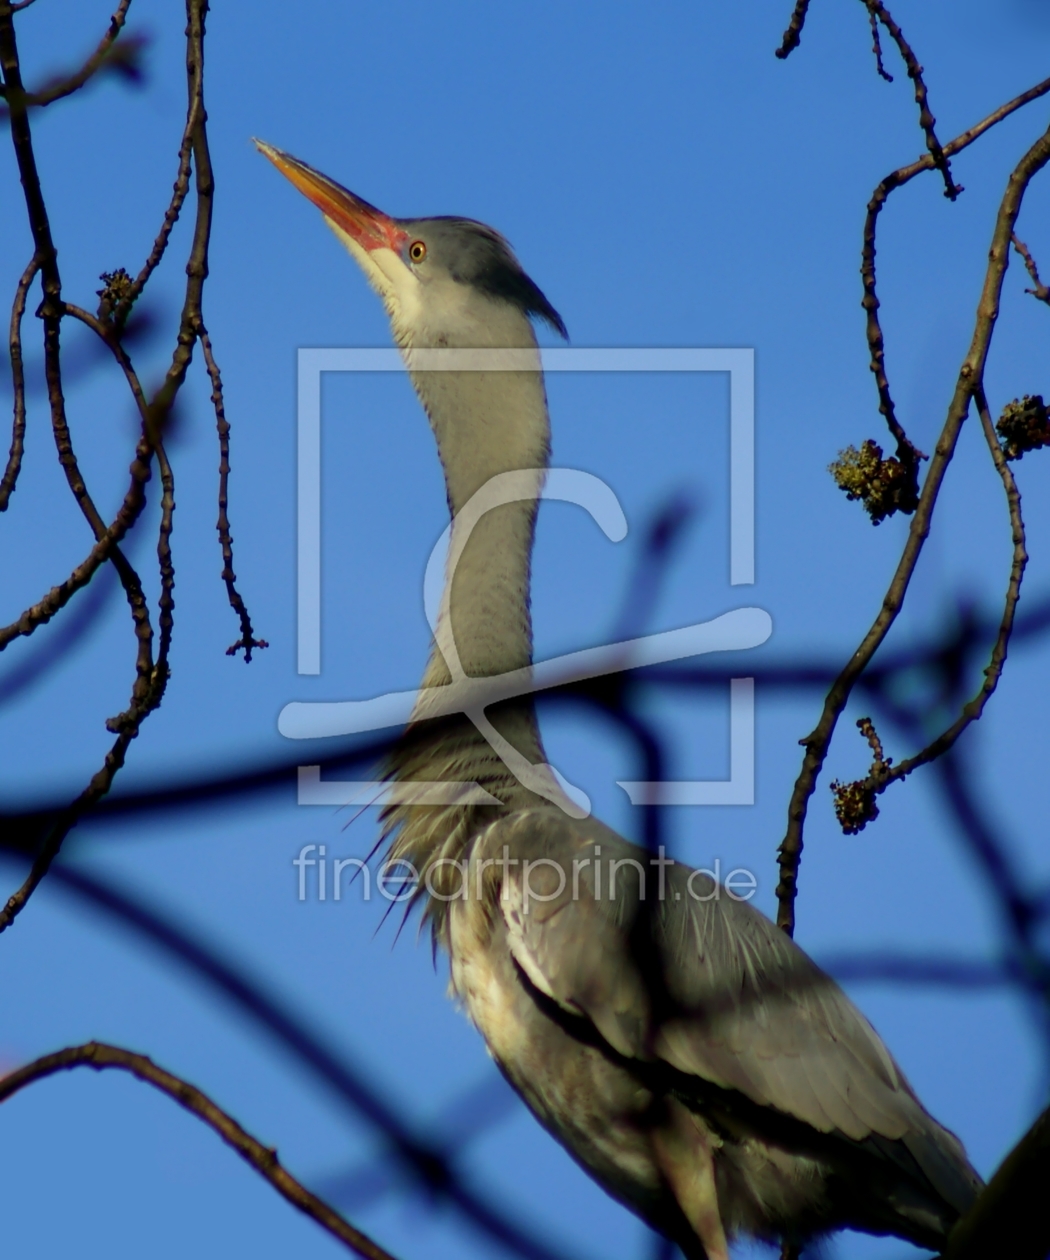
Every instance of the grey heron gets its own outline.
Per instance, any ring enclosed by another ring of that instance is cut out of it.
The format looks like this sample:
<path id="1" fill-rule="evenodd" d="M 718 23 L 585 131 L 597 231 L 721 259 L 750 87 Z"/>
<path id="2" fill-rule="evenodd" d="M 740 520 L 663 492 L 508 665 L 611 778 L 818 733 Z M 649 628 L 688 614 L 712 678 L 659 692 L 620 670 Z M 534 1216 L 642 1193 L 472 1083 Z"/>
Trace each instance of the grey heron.
<path id="1" fill-rule="evenodd" d="M 452 989 L 481 1033 L 496 1063 L 541 1122 L 605 1189 L 696 1259 L 728 1260 L 728 1239 L 744 1234 L 797 1247 L 831 1229 L 851 1227 L 939 1249 L 982 1185 L 959 1140 L 930 1116 L 867 1019 L 799 947 L 750 904 L 722 895 L 710 877 L 670 861 L 659 867 L 659 893 L 653 896 L 652 857 L 572 805 L 548 770 L 533 705 L 527 699 L 495 709 L 487 732 L 467 717 L 413 728 L 390 768 L 394 782 L 474 782 L 485 790 L 489 804 L 418 805 L 408 793 L 388 807 L 384 821 L 392 857 L 410 861 L 430 890 L 424 909 L 437 943 L 449 951 Z M 381 298 L 435 437 L 445 477 L 456 563 L 451 565 L 424 684 L 431 689 L 453 684 L 453 666 L 475 680 L 526 668 L 531 663 L 530 564 L 540 482 L 549 461 L 549 417 L 532 320 L 538 318 L 564 334 L 562 320 L 498 233 L 478 222 L 457 218 L 393 219 L 286 152 L 255 142 L 280 171 L 317 206 Z M 427 371 L 418 352 L 432 348 L 524 351 L 523 371 Z M 476 516 L 456 553 L 460 514 L 494 477 L 530 473 L 532 491 Z"/>

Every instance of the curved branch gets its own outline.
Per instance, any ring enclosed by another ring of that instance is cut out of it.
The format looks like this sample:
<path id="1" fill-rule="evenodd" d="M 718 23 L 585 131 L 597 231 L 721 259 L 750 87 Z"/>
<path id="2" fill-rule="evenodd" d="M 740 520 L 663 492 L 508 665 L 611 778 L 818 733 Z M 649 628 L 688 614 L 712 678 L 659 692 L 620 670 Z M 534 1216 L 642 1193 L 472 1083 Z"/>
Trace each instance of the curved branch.
<path id="1" fill-rule="evenodd" d="M 193 140 L 200 116 L 202 101 L 199 95 L 194 94 L 190 104 L 182 138 L 180 143 L 177 175 L 168 207 L 150 253 L 138 275 L 121 298 L 112 315 L 114 326 L 122 330 L 135 303 L 165 253 L 173 229 L 179 217 L 189 186 Z"/>
<path id="2" fill-rule="evenodd" d="M 94 316 L 74 305 L 62 302 L 62 312 L 80 320 L 93 330 L 114 354 L 124 373 L 142 416 L 143 428 L 130 469 L 131 482 L 117 515 L 96 539 L 94 547 L 66 581 L 55 587 L 40 601 L 26 610 L 17 620 L 0 629 L 0 652 L 16 637 L 31 635 L 38 626 L 46 623 L 81 589 L 89 582 L 100 565 L 113 556 L 116 546 L 134 524 L 145 506 L 145 485 L 150 480 L 153 450 L 147 436 L 149 410 L 140 383 L 129 358 L 108 327 Z"/>
<path id="3" fill-rule="evenodd" d="M 228 516 L 229 439 L 230 425 L 226 418 L 221 374 L 214 355 L 209 335 L 202 322 L 199 327 L 199 337 L 212 388 L 211 400 L 215 411 L 220 454 L 217 528 L 223 561 L 222 578 L 226 588 L 230 605 L 239 619 L 241 637 L 227 649 L 226 655 L 234 655 L 243 649 L 245 663 L 251 662 L 253 650 L 268 648 L 268 641 L 255 638 L 249 613 L 242 597 L 236 587 L 236 576 L 233 566 L 232 536 Z"/>
<path id="4" fill-rule="evenodd" d="M 905 547 L 878 614 L 858 648 L 828 692 L 817 727 L 802 741 L 807 751 L 790 800 L 786 835 L 778 850 L 780 877 L 777 889 L 779 926 L 792 935 L 795 926 L 794 906 L 807 808 L 836 726 L 854 686 L 888 633 L 900 610 L 928 533 L 941 484 L 951 459 L 974 392 L 982 386 L 984 366 L 997 318 L 1013 230 L 1025 191 L 1034 175 L 1050 160 L 1050 128 L 1032 145 L 1011 174 L 998 211 L 971 345 L 958 374 L 956 386 L 911 525 Z"/>
<path id="5" fill-rule="evenodd" d="M 1026 244 L 1019 239 L 1015 233 L 1011 238 L 1015 249 L 1021 257 L 1035 288 L 1025 290 L 1044 303 L 1050 304 L 1050 287 L 1042 283 L 1036 262 Z"/>
<path id="6" fill-rule="evenodd" d="M 780 47 L 775 52 L 776 57 L 783 60 L 787 58 L 790 54 L 801 43 L 801 34 L 806 18 L 810 0 L 797 0 L 787 28 L 784 33 Z"/>
<path id="7" fill-rule="evenodd" d="M 861 273 L 864 293 L 862 305 L 867 317 L 866 332 L 871 359 L 870 368 L 875 377 L 879 399 L 879 408 L 897 444 L 897 456 L 911 480 L 917 486 L 918 461 L 922 456 L 910 441 L 897 418 L 885 367 L 885 344 L 878 312 L 880 305 L 876 289 L 876 235 L 878 218 L 891 193 L 925 171 L 935 168 L 934 156 L 928 153 L 914 162 L 889 174 L 877 185 L 868 204 L 863 236 Z M 1005 104 L 943 147 L 943 153 L 950 157 L 967 147 L 988 130 L 1026 104 L 1050 92 L 1050 77 Z M 908 510 L 915 510 L 913 502 Z"/>
<path id="8" fill-rule="evenodd" d="M 38 91 L 28 94 L 25 99 L 27 105 L 39 107 L 48 105 L 75 92 L 85 85 L 110 59 L 113 46 L 124 26 L 131 0 L 120 0 L 117 8 L 111 17 L 109 27 L 94 51 L 79 70 L 46 86 Z M 128 51 L 132 56 L 142 44 L 140 40 Z"/>
<path id="9" fill-rule="evenodd" d="M 1002 617 L 983 680 L 977 692 L 963 707 L 959 717 L 917 754 L 892 767 L 887 763 L 878 772 L 852 786 L 870 794 L 872 799 L 883 792 L 892 784 L 904 779 L 916 769 L 938 758 L 949 750 L 968 727 L 980 718 L 1002 675 L 1013 630 L 1022 581 L 1028 559 L 1020 496 L 1015 479 L 999 443 L 982 384 L 974 388 L 974 399 L 994 464 L 1003 482 L 1010 518 L 1013 553 Z"/>
<path id="10" fill-rule="evenodd" d="M 198 1088 L 158 1066 L 149 1058 L 122 1048 L 97 1042 L 91 1042 L 43 1056 L 0 1079 L 0 1103 L 35 1081 L 83 1065 L 97 1070 L 116 1069 L 127 1072 L 166 1095 L 211 1128 L 294 1207 L 312 1219 L 355 1254 L 368 1260 L 393 1260 L 392 1256 L 289 1174 L 279 1161 L 276 1149 L 264 1146 Z"/>
<path id="11" fill-rule="evenodd" d="M 19 281 L 12 307 L 9 338 L 9 350 L 12 373 L 13 405 L 12 439 L 7 463 L 0 485 L 0 511 L 6 510 L 18 479 L 24 448 L 24 438 L 26 421 L 25 382 L 21 343 L 21 324 L 25 309 L 28 289 L 39 268 L 38 258 L 35 254 Z"/>
<path id="12" fill-rule="evenodd" d="M 935 119 L 928 106 L 928 93 L 923 77 L 923 70 L 898 24 L 880 0 L 862 0 L 870 15 L 882 23 L 896 44 L 914 85 L 915 101 L 919 108 L 919 124 L 924 133 L 932 162 L 942 174 L 945 185 L 945 196 L 954 201 L 963 189 L 954 183 L 951 173 L 947 154 L 937 138 L 935 130 Z M 881 56 L 879 62 L 881 70 Z"/>

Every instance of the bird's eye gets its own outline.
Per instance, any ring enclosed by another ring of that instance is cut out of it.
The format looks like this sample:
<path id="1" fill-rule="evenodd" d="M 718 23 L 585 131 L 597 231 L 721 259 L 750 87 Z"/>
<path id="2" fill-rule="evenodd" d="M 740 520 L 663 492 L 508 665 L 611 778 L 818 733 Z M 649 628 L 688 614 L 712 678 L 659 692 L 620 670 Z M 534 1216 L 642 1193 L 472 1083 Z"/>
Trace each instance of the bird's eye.
<path id="1" fill-rule="evenodd" d="M 415 240 L 409 247 L 408 253 L 412 262 L 419 263 L 425 259 L 427 252 L 426 244 L 421 240 Z"/>

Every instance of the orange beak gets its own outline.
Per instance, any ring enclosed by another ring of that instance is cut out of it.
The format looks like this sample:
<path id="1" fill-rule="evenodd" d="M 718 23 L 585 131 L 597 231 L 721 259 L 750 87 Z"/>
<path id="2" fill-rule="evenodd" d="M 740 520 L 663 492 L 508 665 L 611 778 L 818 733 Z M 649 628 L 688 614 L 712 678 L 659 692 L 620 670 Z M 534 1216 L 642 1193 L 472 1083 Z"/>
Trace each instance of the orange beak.
<path id="1" fill-rule="evenodd" d="M 256 139 L 254 144 L 296 188 L 321 210 L 322 214 L 367 251 L 385 247 L 399 253 L 408 235 L 396 221 L 340 185 L 291 155 Z"/>

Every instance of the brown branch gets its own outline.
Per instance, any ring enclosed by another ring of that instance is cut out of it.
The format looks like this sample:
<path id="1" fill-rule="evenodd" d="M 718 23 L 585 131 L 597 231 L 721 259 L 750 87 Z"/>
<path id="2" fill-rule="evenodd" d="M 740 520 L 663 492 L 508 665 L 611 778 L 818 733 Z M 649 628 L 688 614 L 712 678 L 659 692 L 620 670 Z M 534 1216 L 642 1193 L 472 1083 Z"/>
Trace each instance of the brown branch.
<path id="1" fill-rule="evenodd" d="M 112 16 L 107 30 L 95 50 L 78 70 L 69 75 L 57 78 L 37 91 L 24 94 L 24 104 L 33 107 L 42 107 L 68 96 L 80 89 L 97 73 L 109 65 L 112 69 L 118 55 L 113 47 L 124 25 L 131 0 L 121 0 Z M 144 40 L 130 37 L 121 44 L 119 65 L 122 69 L 133 66 L 135 57 L 144 44 Z"/>
<path id="2" fill-rule="evenodd" d="M 878 22 L 875 12 L 869 6 L 869 18 L 873 41 L 873 52 L 876 59 L 877 73 L 887 82 L 893 83 L 893 76 L 885 68 L 882 51 Z"/>
<path id="3" fill-rule="evenodd" d="M 138 275 L 112 312 L 113 323 L 119 329 L 123 329 L 133 306 L 165 253 L 171 233 L 179 217 L 189 186 L 192 165 L 191 158 L 194 136 L 202 107 L 202 98 L 195 93 L 191 100 L 180 146 L 177 176 L 173 187 L 172 196 L 150 253 Z"/>
<path id="4" fill-rule="evenodd" d="M 140 383 L 128 356 L 114 336 L 109 326 L 75 305 L 62 302 L 62 312 L 82 321 L 98 335 L 114 354 L 123 371 L 138 405 L 143 422 L 142 431 L 130 469 L 131 482 L 118 512 L 111 523 L 97 539 L 91 551 L 65 582 L 55 587 L 40 601 L 28 609 L 14 622 L 0 629 L 0 651 L 15 638 L 32 634 L 37 627 L 47 622 L 81 589 L 88 583 L 100 565 L 112 556 L 115 544 L 119 543 L 138 518 L 145 505 L 145 485 L 150 480 L 153 445 L 149 438 L 149 411 Z"/>
<path id="5" fill-rule="evenodd" d="M 1003 483 L 1010 518 L 1013 552 L 1002 617 L 982 682 L 977 692 L 963 707 L 958 718 L 916 755 L 891 768 L 881 755 L 881 748 L 876 749 L 876 762 L 866 779 L 845 786 L 855 797 L 869 802 L 871 808 L 855 827 L 842 826 L 849 833 L 859 831 L 878 814 L 874 799 L 892 784 L 902 780 L 918 768 L 935 760 L 951 749 L 963 732 L 974 722 L 979 720 L 1002 675 L 1013 630 L 1023 577 L 1028 559 L 1020 495 L 1011 469 L 998 439 L 982 385 L 977 385 L 973 393 L 983 431 L 994 463 Z M 833 790 L 844 790 L 842 785 L 832 784 Z"/>
<path id="6" fill-rule="evenodd" d="M 140 412 L 143 436 L 147 447 L 156 454 L 162 489 L 161 502 L 161 521 L 158 536 L 158 556 L 161 584 L 158 621 L 159 641 L 156 663 L 151 665 L 150 709 L 159 704 L 167 679 L 167 664 L 173 628 L 174 601 L 173 597 L 174 575 L 170 543 L 175 503 L 173 474 L 164 446 L 160 423 L 147 400 L 130 358 L 118 339 L 119 329 L 71 303 L 64 303 L 64 312 L 90 327 L 111 351 L 122 369 Z M 131 709 L 107 723 L 111 730 L 118 730 L 135 719 L 134 704 Z"/>
<path id="7" fill-rule="evenodd" d="M 1032 178 L 1050 159 L 1050 128 L 1031 147 L 1010 175 L 997 215 L 971 345 L 958 374 L 956 386 L 909 531 L 905 547 L 877 617 L 858 648 L 828 691 L 818 725 L 802 742 L 806 750 L 789 806 L 787 831 L 779 849 L 778 925 L 792 935 L 794 928 L 794 907 L 807 808 L 837 723 L 856 682 L 866 668 L 898 615 L 928 533 L 939 491 L 975 391 L 982 387 L 984 366 L 998 314 L 1002 286 L 1009 261 L 1010 241 L 1025 191 Z"/>
<path id="8" fill-rule="evenodd" d="M 1043 1260 L 1050 1252 L 1050 1219 L 1045 1210 L 1045 1192 L 1050 1176 L 1050 1109 L 1043 1112 L 1002 1163 L 968 1212 L 952 1230 L 942 1260 L 982 1260 L 990 1256 L 1008 1257 L 1012 1260 Z"/>
<path id="9" fill-rule="evenodd" d="M 13 401 L 12 439 L 7 463 L 3 477 L 0 481 L 0 511 L 6 511 L 19 476 L 24 448 L 24 438 L 26 421 L 25 382 L 21 343 L 21 326 L 29 287 L 39 268 L 38 260 L 35 254 L 24 272 L 17 287 L 11 314 L 9 340 L 9 351 L 12 373 Z"/>
<path id="10" fill-rule="evenodd" d="M 161 424 L 185 379 L 202 321 L 203 285 L 208 273 L 208 251 L 213 212 L 214 180 L 208 143 L 203 92 L 205 20 L 208 0 L 186 0 L 187 20 L 187 88 L 189 104 L 188 118 L 195 113 L 191 147 L 195 169 L 196 216 L 189 258 L 186 265 L 187 281 L 176 347 L 165 379 L 152 402 Z"/>
<path id="11" fill-rule="evenodd" d="M 174 625 L 174 569 L 170 541 L 173 528 L 173 515 L 175 507 L 173 473 L 162 442 L 158 441 L 156 448 L 162 490 L 161 499 L 161 519 L 158 535 L 158 560 L 160 572 L 160 592 L 158 600 L 158 625 L 159 637 L 156 667 L 158 686 L 166 686 L 169 671 L 168 660 Z"/>
<path id="12" fill-rule="evenodd" d="M 90 577 L 103 559 L 110 559 L 117 571 L 130 605 L 137 644 L 135 676 L 128 710 L 106 725 L 118 735 L 102 766 L 79 797 L 53 823 L 25 881 L 0 912 L 0 933 L 11 925 L 45 875 L 67 835 L 84 811 L 108 792 L 145 717 L 160 703 L 167 677 L 166 661 L 161 669 L 154 668 L 149 610 L 138 574 L 120 551 L 117 541 L 142 510 L 145 483 L 156 441 L 151 440 L 148 409 L 144 414 L 143 433 L 132 469 L 132 485 L 112 527 L 105 524 L 94 504 L 79 469 L 67 422 L 61 372 L 60 326 L 67 309 L 63 299 L 57 257 L 36 164 L 11 10 L 0 9 L 0 67 L 7 92 L 11 132 L 42 280 L 43 300 L 38 312 L 43 321 L 45 373 L 55 444 L 70 489 L 95 535 L 95 548 L 62 588 L 55 589 L 8 631 L 13 635 L 27 633 L 54 614 Z M 134 380 L 126 354 L 117 356 Z M 122 24 L 129 0 L 116 11 Z"/>
<path id="13" fill-rule="evenodd" d="M 924 457 L 911 443 L 897 418 L 885 367 L 885 344 L 878 313 L 880 305 L 876 289 L 876 235 L 879 216 L 890 194 L 924 171 L 935 169 L 935 159 L 928 152 L 914 162 L 887 175 L 877 186 L 867 207 L 863 238 L 861 275 L 864 291 L 862 306 L 867 315 L 866 334 L 869 346 L 871 371 L 875 377 L 879 398 L 879 409 L 897 443 L 897 456 L 911 484 L 914 500 L 909 503 L 907 495 L 900 507 L 909 514 L 917 503 L 918 462 Z M 988 130 L 1026 104 L 1050 92 L 1050 77 L 997 109 L 947 144 L 943 150 L 946 155 L 952 156 L 969 146 Z"/>
<path id="14" fill-rule="evenodd" d="M 223 561 L 222 579 L 226 587 L 230 604 L 240 621 L 241 638 L 227 649 L 227 655 L 234 655 L 240 650 L 244 650 L 246 663 L 250 662 L 253 650 L 269 647 L 267 641 L 254 639 L 251 620 L 243 599 L 236 588 L 236 575 L 233 568 L 232 538 L 228 517 L 229 436 L 230 427 L 225 415 L 223 390 L 221 376 L 206 328 L 201 324 L 199 334 L 203 352 L 212 386 L 211 398 L 215 411 L 220 452 L 217 526 Z"/>
<path id="15" fill-rule="evenodd" d="M 112 556 L 115 545 L 120 542 L 140 514 L 145 504 L 144 488 L 151 475 L 150 462 L 153 450 L 143 436 L 136 449 L 136 454 L 130 470 L 132 480 L 120 510 L 84 560 L 77 566 L 63 583 L 54 587 L 40 601 L 24 611 L 17 620 L 0 629 L 0 650 L 4 649 L 14 638 L 31 635 L 39 625 L 45 624 L 66 605 L 75 593 L 86 585 L 99 567 Z"/>
<path id="16" fill-rule="evenodd" d="M 801 33 L 805 22 L 810 0 L 796 0 L 796 4 L 788 25 L 784 33 L 780 47 L 775 52 L 776 57 L 780 59 L 786 59 L 790 54 L 801 43 Z"/>
<path id="17" fill-rule="evenodd" d="M 26 879 L 16 892 L 10 896 L 0 913 L 0 934 L 10 927 L 50 868 L 66 837 L 84 813 L 108 792 L 116 775 L 123 765 L 129 744 L 138 733 L 138 724 L 121 731 L 105 758 L 103 765 L 77 799 L 64 810 L 52 825 Z"/>
<path id="18" fill-rule="evenodd" d="M 213 1130 L 295 1208 L 312 1219 L 355 1254 L 368 1260 L 394 1260 L 390 1254 L 291 1176 L 279 1161 L 276 1149 L 264 1146 L 198 1088 L 158 1066 L 147 1057 L 122 1048 L 91 1041 L 44 1056 L 0 1079 L 0 1103 L 30 1084 L 60 1072 L 83 1066 L 96 1070 L 115 1069 L 127 1072 L 166 1095 Z"/>
<path id="19" fill-rule="evenodd" d="M 1015 249 L 1023 259 L 1026 269 L 1035 286 L 1033 289 L 1025 289 L 1027 293 L 1033 294 L 1039 300 L 1050 305 L 1050 287 L 1042 283 L 1040 277 L 1036 263 L 1028 248 L 1024 242 L 1020 241 L 1016 234 L 1012 234 L 1012 242 Z"/>
<path id="20" fill-rule="evenodd" d="M 152 667 L 148 611 L 137 574 L 116 546 L 116 539 L 99 514 L 81 476 L 69 434 L 61 375 L 60 346 L 60 325 L 64 312 L 57 258 L 36 164 L 11 11 L 0 10 L 0 67 L 8 93 L 11 132 L 41 275 L 44 298 L 38 312 L 44 323 L 45 374 L 55 443 L 70 489 L 95 535 L 96 543 L 105 545 L 105 557 L 113 560 L 131 606 L 139 644 L 137 686 L 144 690 Z M 64 599 L 54 591 L 20 619 L 10 637 L 29 632 L 54 612 L 82 582 L 72 587 Z M 128 493 L 134 498 L 145 481 L 144 476 Z M 132 521 L 141 509 L 141 504 L 130 512 Z"/>
<path id="21" fill-rule="evenodd" d="M 924 133 L 928 149 L 934 165 L 941 171 L 945 185 L 945 196 L 954 201 L 963 189 L 954 183 L 951 173 L 947 154 L 940 144 L 935 131 L 935 119 L 928 106 L 928 93 L 923 77 L 923 70 L 900 27 L 880 0 L 862 0 L 872 17 L 881 22 L 894 40 L 905 64 L 908 76 L 913 80 L 916 104 L 919 108 L 919 124 Z"/>

